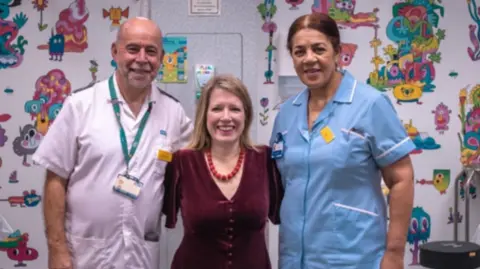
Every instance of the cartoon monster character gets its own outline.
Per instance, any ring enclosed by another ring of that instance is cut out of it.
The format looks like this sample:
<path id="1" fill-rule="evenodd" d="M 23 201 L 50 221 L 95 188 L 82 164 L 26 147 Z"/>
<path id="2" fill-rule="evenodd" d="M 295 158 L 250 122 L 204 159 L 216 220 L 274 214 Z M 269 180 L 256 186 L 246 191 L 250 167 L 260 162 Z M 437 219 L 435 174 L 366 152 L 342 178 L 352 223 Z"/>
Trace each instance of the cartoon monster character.
<path id="1" fill-rule="evenodd" d="M 84 52 L 88 47 L 88 42 L 87 29 L 85 25 L 86 22 L 89 17 L 89 12 L 86 6 L 85 0 L 75 0 L 65 9 L 60 12 L 58 20 L 55 25 L 55 31 L 56 35 L 63 35 L 64 39 L 64 51 L 65 53 L 69 52 L 78 53 Z M 38 49 L 43 50 L 49 49 L 49 44 L 42 44 L 37 47 Z M 58 53 L 58 47 L 53 50 Z"/>
<path id="2" fill-rule="evenodd" d="M 6 19 L 10 16 L 10 8 L 21 4 L 21 0 L 0 0 L 0 69 L 11 68 L 18 67 L 23 61 L 23 56 L 25 52 L 24 46 L 29 42 L 25 40 L 23 36 L 19 35 L 19 31 L 26 23 L 28 19 L 26 15 L 23 13 L 16 14 L 11 21 Z"/>
<path id="3" fill-rule="evenodd" d="M 448 126 L 450 119 L 450 113 L 452 112 L 442 101 L 436 108 L 437 109 L 431 111 L 434 115 L 434 122 L 436 126 L 435 130 L 439 131 L 440 134 L 444 134 L 444 131 L 446 131 L 450 128 Z"/>
<path id="4" fill-rule="evenodd" d="M 23 233 L 22 235 L 18 229 L 17 231 L 10 235 L 8 237 L 6 240 L 0 241 L 0 251 L 6 252 L 9 259 L 18 263 L 13 266 L 18 267 L 26 267 L 25 261 L 32 261 L 37 259 L 39 254 L 37 250 L 33 248 L 28 247 L 27 244 L 29 240 L 29 233 Z"/>
<path id="5" fill-rule="evenodd" d="M 63 34 L 54 34 L 54 30 L 52 29 L 51 33 L 51 37 L 49 38 L 48 47 L 50 58 L 50 60 L 57 61 L 61 61 L 65 51 L 65 38 Z"/>
<path id="6" fill-rule="evenodd" d="M 342 43 L 341 46 L 341 50 L 339 62 L 339 67 L 342 68 L 350 65 L 358 47 L 356 44 L 348 43 Z"/>
<path id="7" fill-rule="evenodd" d="M 429 214 L 421 207 L 414 207 L 412 211 L 411 219 L 410 224 L 408 231 L 407 240 L 408 244 L 413 245 L 413 249 L 410 247 L 410 251 L 412 254 L 412 262 L 408 265 L 419 265 L 419 243 L 426 243 L 430 237 L 431 225 L 431 219 Z"/>
<path id="8" fill-rule="evenodd" d="M 113 8 L 115 7 L 112 6 L 109 10 L 103 9 L 102 12 L 103 18 L 109 18 L 111 22 L 110 30 L 118 29 L 120 25 L 120 22 L 122 18 L 128 18 L 129 14 L 129 7 L 126 8 L 122 10 L 122 8 L 118 7 Z"/>
<path id="9" fill-rule="evenodd" d="M 422 88 L 423 84 L 419 82 L 410 82 L 412 83 L 408 83 L 397 85 L 393 88 L 393 94 L 394 96 L 397 100 L 397 104 L 401 105 L 401 102 L 416 102 L 417 104 L 421 104 L 423 103 L 418 100 L 421 98 L 423 91 L 422 93 Z"/>
<path id="10" fill-rule="evenodd" d="M 432 185 L 439 191 L 441 195 L 445 194 L 448 187 L 449 186 L 451 177 L 450 176 L 450 170 L 440 169 L 434 169 L 433 172 L 433 179 L 431 180 L 422 179 L 416 181 L 417 184 L 426 185 L 424 184 Z"/>
<path id="11" fill-rule="evenodd" d="M 47 133 L 49 127 L 53 122 L 60 111 L 66 98 L 71 92 L 71 85 L 62 70 L 57 69 L 52 69 L 45 75 L 38 78 L 35 84 L 35 91 L 32 100 L 26 101 L 24 108 L 25 112 L 30 114 L 35 121 L 35 126 L 38 132 L 44 135 Z"/>
<path id="12" fill-rule="evenodd" d="M 43 135 L 37 131 L 35 127 L 31 124 L 28 124 L 23 127 L 24 128 L 20 127 L 20 136 L 16 137 L 13 142 L 13 149 L 16 155 L 24 158 L 22 164 L 27 167 L 31 166 L 27 161 L 27 155 L 33 155 L 43 139 Z"/>

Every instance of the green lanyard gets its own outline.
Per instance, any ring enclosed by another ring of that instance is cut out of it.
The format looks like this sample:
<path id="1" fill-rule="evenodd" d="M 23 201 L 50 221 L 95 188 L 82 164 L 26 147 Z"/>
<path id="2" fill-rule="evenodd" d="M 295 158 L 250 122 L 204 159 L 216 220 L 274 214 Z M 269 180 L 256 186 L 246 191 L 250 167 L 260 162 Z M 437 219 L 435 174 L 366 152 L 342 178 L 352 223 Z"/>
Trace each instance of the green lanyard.
<path id="1" fill-rule="evenodd" d="M 125 162 L 127 167 L 127 175 L 129 168 L 129 162 L 134 154 L 137 148 L 148 119 L 151 112 L 152 106 L 152 102 L 149 102 L 147 111 L 144 115 L 141 120 L 140 125 L 135 137 L 131 148 L 129 153 L 128 150 L 127 141 L 125 132 L 120 120 L 120 110 L 113 80 L 113 75 L 109 79 L 109 89 L 110 93 L 111 101 L 116 118 L 120 128 L 120 139 Z"/>

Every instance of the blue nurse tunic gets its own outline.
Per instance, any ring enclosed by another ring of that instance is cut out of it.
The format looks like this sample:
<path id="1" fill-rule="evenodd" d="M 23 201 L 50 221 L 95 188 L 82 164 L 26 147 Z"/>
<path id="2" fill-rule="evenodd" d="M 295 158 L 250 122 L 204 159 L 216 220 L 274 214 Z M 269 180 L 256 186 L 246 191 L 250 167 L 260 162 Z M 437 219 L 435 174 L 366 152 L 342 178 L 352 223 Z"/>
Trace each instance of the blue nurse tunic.
<path id="1" fill-rule="evenodd" d="M 275 120 L 270 145 L 274 147 L 283 141 L 283 155 L 276 160 L 285 188 L 285 194 L 280 211 L 280 246 L 279 269 L 378 269 L 386 246 L 387 218 L 387 208 L 381 188 L 381 177 L 380 168 L 392 164 L 416 148 L 413 141 L 409 138 L 388 97 L 365 83 L 359 82 L 347 71 L 343 71 L 343 78 L 335 95 L 327 104 L 314 123 L 311 131 L 308 130 L 307 115 L 309 93 L 307 89 L 287 100 L 281 107 Z"/>

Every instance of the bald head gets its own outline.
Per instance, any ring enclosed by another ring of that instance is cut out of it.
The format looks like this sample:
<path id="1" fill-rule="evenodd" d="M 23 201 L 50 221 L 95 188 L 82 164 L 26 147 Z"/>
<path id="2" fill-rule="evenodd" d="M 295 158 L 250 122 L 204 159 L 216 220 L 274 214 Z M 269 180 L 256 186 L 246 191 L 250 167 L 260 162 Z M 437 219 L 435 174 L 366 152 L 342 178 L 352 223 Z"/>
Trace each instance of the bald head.
<path id="1" fill-rule="evenodd" d="M 147 33 L 151 35 L 157 39 L 161 43 L 162 38 L 162 34 L 161 30 L 158 26 L 153 20 L 143 17 L 134 17 L 122 23 L 117 33 L 116 40 L 117 43 L 122 41 L 127 38 L 133 34 L 140 34 Z"/>
<path id="2" fill-rule="evenodd" d="M 141 17 L 137 17 L 128 20 L 123 23 L 117 33 L 116 41 L 112 43 L 111 51 L 113 59 L 117 64 L 117 68 L 116 73 L 126 87 L 135 90 L 148 88 L 151 83 L 156 76 L 163 59 L 164 52 L 162 42 L 162 34 L 160 29 L 155 22 L 147 18 Z"/>

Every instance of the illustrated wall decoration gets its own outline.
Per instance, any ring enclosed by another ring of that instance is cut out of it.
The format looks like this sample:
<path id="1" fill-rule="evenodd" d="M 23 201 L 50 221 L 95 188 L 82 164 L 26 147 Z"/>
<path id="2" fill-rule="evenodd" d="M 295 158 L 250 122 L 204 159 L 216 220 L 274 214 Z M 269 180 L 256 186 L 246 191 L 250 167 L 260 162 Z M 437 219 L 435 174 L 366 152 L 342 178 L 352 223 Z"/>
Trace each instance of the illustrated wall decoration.
<path id="1" fill-rule="evenodd" d="M 374 49 L 374 57 L 371 61 L 374 65 L 374 71 L 370 73 L 367 83 L 382 91 L 393 88 L 393 94 L 398 104 L 414 102 L 421 105 L 420 99 L 424 93 L 433 92 L 436 87 L 433 83 L 436 75 L 434 64 L 441 63 L 441 52 L 439 52 L 441 41 L 445 39 L 445 30 L 438 28 L 440 17 L 444 17 L 444 7 L 434 1 L 412 0 L 408 0 L 394 4 L 392 9 L 393 17 L 387 24 L 386 29 L 387 37 L 396 45 L 388 45 L 383 51 L 386 61 L 379 54 L 377 47 L 382 44 L 376 35 L 371 45 Z"/>
<path id="2" fill-rule="evenodd" d="M 19 131 L 18 136 L 14 138 L 13 143 L 13 150 L 16 155 L 22 158 L 22 162 L 23 166 L 28 167 L 32 166 L 28 160 L 28 156 L 33 155 L 40 144 L 42 140 L 44 135 L 37 131 L 34 125 L 30 124 L 27 124 L 22 127 L 20 127 Z"/>
<path id="3" fill-rule="evenodd" d="M 23 61 L 23 56 L 25 53 L 25 47 L 28 43 L 24 36 L 20 34 L 20 30 L 24 27 L 28 20 L 27 16 L 22 12 L 15 12 L 13 8 L 19 6 L 22 2 L 19 0 L 14 1 L 10 0 L 0 0 L 0 70 L 7 68 L 14 68 L 20 66 Z"/>
<path id="4" fill-rule="evenodd" d="M 478 61 L 480 58 L 480 16 L 479 18 L 480 12 L 477 3 L 478 0 L 467 0 L 468 12 L 470 16 L 474 23 L 468 26 L 469 34 L 469 38 L 471 42 L 473 47 L 468 47 L 467 50 L 468 55 L 472 61 Z"/>
<path id="5" fill-rule="evenodd" d="M 88 47 L 88 36 L 85 24 L 89 17 L 89 12 L 86 6 L 86 0 L 75 0 L 65 9 L 60 12 L 58 19 L 55 25 L 55 29 L 52 28 L 50 37 L 48 39 L 48 43 L 40 45 L 37 48 L 41 50 L 48 50 L 51 61 L 62 61 L 65 53 L 83 53 Z"/>
<path id="6" fill-rule="evenodd" d="M 52 69 L 45 74 L 39 77 L 35 83 L 35 90 L 32 99 L 25 102 L 24 109 L 26 113 L 30 114 L 32 120 L 34 120 L 33 129 L 40 136 L 44 136 L 47 132 L 49 127 L 54 121 L 62 107 L 65 99 L 71 92 L 71 83 L 66 77 L 63 71 L 59 69 Z"/>
<path id="7" fill-rule="evenodd" d="M 7 122 L 9 119 L 10 121 L 11 115 L 9 114 L 0 114 L 0 148 L 4 147 L 9 138 L 8 137 L 6 134 L 6 130 L 3 128 L 1 124 Z M 3 162 L 2 157 L 0 154 L 0 167 L 1 169 Z"/>
<path id="8" fill-rule="evenodd" d="M 425 150 L 437 150 L 441 148 L 441 145 L 437 143 L 435 139 L 428 134 L 428 132 L 421 131 L 413 124 L 413 120 L 410 119 L 408 123 L 403 123 L 406 131 L 410 138 L 412 139 L 416 146 L 416 149 L 411 152 L 410 154 L 419 154 L 423 152 Z"/>
<path id="9" fill-rule="evenodd" d="M 33 261 L 37 259 L 40 253 L 35 248 L 29 247 L 29 233 L 23 233 L 19 230 L 16 230 L 14 233 L 10 234 L 7 238 L 0 241 L 0 255 L 3 251 L 7 256 L 9 260 L 11 260 L 14 267 L 25 267 L 29 264 L 26 263 Z"/>
<path id="10" fill-rule="evenodd" d="M 159 71 L 157 78 L 163 83 L 187 83 L 187 57 L 188 53 L 187 46 L 187 38 L 179 36 L 175 37 L 169 36 L 163 37 L 163 47 L 165 51 L 162 67 Z"/>
<path id="11" fill-rule="evenodd" d="M 412 247 L 409 249 L 412 256 L 412 260 L 408 265 L 419 265 L 419 250 L 420 244 L 424 244 L 430 239 L 431 225 L 431 218 L 429 214 L 421 207 L 418 206 L 413 208 L 412 213 L 410 224 L 407 237 L 407 243 Z"/>
<path id="12" fill-rule="evenodd" d="M 38 27 L 39 31 L 42 31 L 48 28 L 48 24 L 44 24 L 43 19 L 43 12 L 48 6 L 48 1 L 50 0 L 32 0 L 32 3 L 34 7 L 40 14 L 40 20 L 38 24 Z"/>
<path id="13" fill-rule="evenodd" d="M 268 124 L 269 114 L 268 116 L 269 109 L 268 107 L 269 103 L 269 99 L 265 97 L 260 100 L 260 104 L 263 110 L 264 111 L 259 112 L 261 126 L 262 125 L 264 126 Z"/>
<path id="14" fill-rule="evenodd" d="M 450 114 L 453 112 L 448 108 L 449 107 L 442 102 L 436 106 L 435 110 L 432 110 L 433 115 L 434 113 L 434 118 L 435 130 L 437 130 L 440 134 L 444 134 L 444 132 L 449 130 L 449 129 L 448 125 L 450 121 Z"/>
<path id="15" fill-rule="evenodd" d="M 264 73 L 265 80 L 263 84 L 275 84 L 272 80 L 274 73 L 272 67 L 272 62 L 275 61 L 273 52 L 277 49 L 273 43 L 273 35 L 277 30 L 277 24 L 273 20 L 274 15 L 277 11 L 277 7 L 274 0 L 264 0 L 264 3 L 259 4 L 257 7 L 258 12 L 260 13 L 261 17 L 264 22 L 262 26 L 262 31 L 268 34 L 269 42 L 265 50 L 267 53 L 267 69 Z"/>
<path id="16" fill-rule="evenodd" d="M 476 84 L 471 87 L 467 86 L 461 89 L 459 93 L 459 117 L 461 124 L 461 130 L 458 134 L 458 137 L 460 145 L 461 156 L 460 161 L 462 165 L 466 166 L 472 164 L 480 164 L 480 116 L 480 84 Z"/>
<path id="17" fill-rule="evenodd" d="M 442 195 L 446 194 L 446 191 L 450 184 L 451 179 L 450 170 L 448 169 L 434 169 L 433 171 L 433 175 L 432 179 L 426 179 L 416 180 L 416 184 L 427 185 L 433 185 L 434 188 Z"/>
<path id="18" fill-rule="evenodd" d="M 122 18 L 128 18 L 129 16 L 129 6 L 124 9 L 120 7 L 115 7 L 111 6 L 108 10 L 104 8 L 103 10 L 102 8 L 102 14 L 104 19 L 107 18 L 111 21 L 110 27 L 110 31 L 116 30 L 120 27 L 122 20 Z"/>
<path id="19" fill-rule="evenodd" d="M 5 199 L 6 198 L 0 198 L 0 202 L 7 202 L 9 203 L 11 207 L 35 207 L 39 204 L 41 200 L 41 196 L 37 194 L 37 190 L 31 190 L 29 191 L 24 191 L 21 195 L 11 196 Z"/>
<path id="20" fill-rule="evenodd" d="M 297 7 L 305 1 L 303 0 L 285 0 L 286 3 L 290 5 L 291 5 L 290 10 L 296 10 L 300 9 Z"/>

